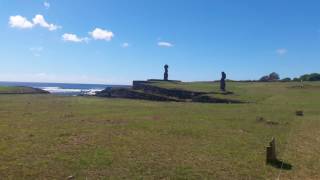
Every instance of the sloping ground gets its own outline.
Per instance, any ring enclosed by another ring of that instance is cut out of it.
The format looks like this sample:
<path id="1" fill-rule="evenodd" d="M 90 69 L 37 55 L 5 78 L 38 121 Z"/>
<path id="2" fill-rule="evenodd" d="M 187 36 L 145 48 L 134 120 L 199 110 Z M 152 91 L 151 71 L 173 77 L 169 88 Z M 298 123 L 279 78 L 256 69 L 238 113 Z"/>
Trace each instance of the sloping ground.
<path id="1" fill-rule="evenodd" d="M 161 94 L 155 93 L 150 93 L 139 90 L 135 90 L 130 88 L 108 88 L 96 94 L 96 96 L 100 97 L 119 98 L 140 99 L 146 100 L 161 101 L 175 101 L 177 102 L 182 101 L 178 99 L 178 98 L 166 96 Z"/>
<path id="2" fill-rule="evenodd" d="M 250 99 L 256 103 L 236 104 L 222 104 L 190 103 L 140 101 L 124 99 L 110 99 L 90 97 L 65 97 L 41 95 L 0 95 L 0 179 L 67 179 L 70 175 L 76 179 L 255 179 L 313 179 L 317 180 L 320 176 L 320 144 L 319 140 L 320 124 L 320 94 L 318 88 L 291 88 L 296 83 L 248 83 L 236 84 L 228 83 L 228 88 L 241 98 Z M 284 163 L 292 165 L 292 169 L 284 170 L 265 164 L 265 147 L 273 136 L 276 140 L 278 157 Z M 296 116 L 296 110 L 304 110 L 304 116 Z"/>
<path id="3" fill-rule="evenodd" d="M 274 95 L 280 91 L 284 93 L 288 91 L 288 89 L 295 89 L 304 91 L 311 90 L 320 90 L 320 82 L 303 82 L 303 89 L 300 82 L 288 82 L 290 83 L 282 82 L 275 82 L 271 83 L 265 82 L 226 82 L 226 87 L 227 91 L 233 93 L 224 93 L 220 91 L 220 86 L 219 82 L 180 82 L 174 83 L 162 81 L 163 82 L 151 82 L 151 85 L 163 88 L 172 89 L 179 89 L 189 91 L 208 93 L 206 95 L 214 97 L 223 99 L 225 98 L 233 100 L 238 100 L 244 102 L 251 102 L 253 103 L 262 102 L 266 99 Z"/>
<path id="4" fill-rule="evenodd" d="M 241 91 L 238 92 L 238 88 L 233 91 L 228 90 L 227 92 L 220 91 L 218 82 L 177 82 L 155 81 L 149 81 L 143 86 L 138 87 L 146 92 L 153 92 L 163 94 L 169 96 L 174 96 L 181 99 L 189 99 L 194 102 L 218 103 L 241 103 L 250 102 L 246 99 L 241 97 Z"/>
<path id="5" fill-rule="evenodd" d="M 29 87 L 17 86 L 19 87 L 0 86 L 0 94 L 48 94 L 49 92 L 36 88 Z"/>
<path id="6" fill-rule="evenodd" d="M 247 101 L 240 100 L 231 95 L 234 93 L 230 92 L 220 92 L 222 91 L 212 92 L 202 91 L 184 88 L 183 86 L 188 83 L 169 81 L 162 83 L 158 81 L 139 81 L 139 85 L 135 85 L 131 88 L 108 88 L 101 92 L 96 95 L 102 97 L 124 98 L 149 100 L 158 101 L 167 101 L 190 102 L 215 103 L 243 103 Z M 209 84 L 205 84 L 208 86 Z"/>

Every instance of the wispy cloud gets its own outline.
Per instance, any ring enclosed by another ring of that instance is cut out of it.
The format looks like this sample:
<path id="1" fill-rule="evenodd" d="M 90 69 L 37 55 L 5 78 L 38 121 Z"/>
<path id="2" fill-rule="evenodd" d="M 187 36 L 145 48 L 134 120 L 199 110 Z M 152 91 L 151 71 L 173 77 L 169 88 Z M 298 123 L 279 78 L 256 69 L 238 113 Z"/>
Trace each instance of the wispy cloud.
<path id="1" fill-rule="evenodd" d="M 131 45 L 129 43 L 125 42 L 121 44 L 121 47 L 126 48 L 127 48 Z"/>
<path id="2" fill-rule="evenodd" d="M 32 28 L 34 25 L 33 23 L 27 20 L 28 19 L 20 15 L 15 15 L 17 16 L 10 16 L 9 19 L 9 25 L 13 28 L 28 29 Z"/>
<path id="3" fill-rule="evenodd" d="M 276 50 L 276 53 L 281 56 L 284 55 L 288 53 L 288 50 L 285 48 L 280 48 Z"/>
<path id="4" fill-rule="evenodd" d="M 114 33 L 111 31 L 105 30 L 100 28 L 96 28 L 91 32 L 88 33 L 92 36 L 93 39 L 98 40 L 102 40 L 111 41 L 114 36 Z"/>
<path id="5" fill-rule="evenodd" d="M 63 42 L 64 41 L 74 42 L 77 43 L 84 42 L 88 42 L 89 40 L 90 39 L 86 37 L 82 38 L 79 37 L 75 34 L 66 33 L 62 35 Z"/>
<path id="6" fill-rule="evenodd" d="M 168 42 L 160 41 L 162 42 L 158 42 L 158 46 L 163 47 L 173 47 L 174 45 L 172 43 Z"/>
<path id="7" fill-rule="evenodd" d="M 50 3 L 46 1 L 43 3 L 43 4 L 46 9 L 49 9 L 50 7 Z"/>
<path id="8" fill-rule="evenodd" d="M 29 49 L 34 56 L 36 57 L 40 57 L 41 56 L 41 52 L 42 52 L 44 48 L 42 47 L 33 47 L 29 48 Z"/>
<path id="9" fill-rule="evenodd" d="M 10 16 L 9 19 L 9 23 L 10 27 L 15 28 L 26 29 L 36 27 L 34 26 L 38 25 L 41 27 L 47 28 L 49 31 L 53 31 L 58 29 L 62 27 L 54 24 L 49 24 L 45 19 L 43 15 L 38 14 L 33 18 L 32 22 L 27 19 L 27 18 L 20 15 Z"/>

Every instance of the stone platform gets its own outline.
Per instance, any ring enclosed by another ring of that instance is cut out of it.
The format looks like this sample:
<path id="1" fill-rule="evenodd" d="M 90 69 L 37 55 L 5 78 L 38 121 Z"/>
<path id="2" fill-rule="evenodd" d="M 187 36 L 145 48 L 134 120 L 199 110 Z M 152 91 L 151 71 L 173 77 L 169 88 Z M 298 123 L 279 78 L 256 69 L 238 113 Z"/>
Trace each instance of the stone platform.
<path id="1" fill-rule="evenodd" d="M 158 82 L 166 82 L 176 84 L 180 83 L 182 81 L 172 80 L 167 81 L 158 79 L 150 79 L 146 81 L 133 81 L 133 86 L 126 88 L 108 88 L 96 94 L 96 96 L 102 97 L 117 98 L 141 99 L 147 100 L 158 101 L 164 101 L 187 102 L 191 102 L 214 103 L 245 103 L 238 100 L 235 100 L 222 97 L 218 98 L 208 92 L 193 91 L 175 88 L 167 88 L 155 85 Z M 232 92 L 219 92 L 215 94 L 227 95 L 232 93 Z"/>
<path id="2" fill-rule="evenodd" d="M 177 80 L 170 80 L 154 79 L 149 79 L 145 81 L 137 80 L 133 81 L 132 84 L 133 87 L 137 87 L 143 85 L 154 82 L 168 82 L 179 83 L 183 81 Z"/>

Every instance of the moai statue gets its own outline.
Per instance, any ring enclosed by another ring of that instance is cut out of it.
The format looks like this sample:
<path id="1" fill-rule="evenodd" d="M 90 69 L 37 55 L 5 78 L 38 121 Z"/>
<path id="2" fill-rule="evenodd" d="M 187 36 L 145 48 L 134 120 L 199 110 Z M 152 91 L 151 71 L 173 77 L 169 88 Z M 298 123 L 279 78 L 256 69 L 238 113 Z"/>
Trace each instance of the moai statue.
<path id="1" fill-rule="evenodd" d="M 220 83 L 220 89 L 223 91 L 227 90 L 226 89 L 226 85 L 225 81 L 226 77 L 226 74 L 227 73 L 223 72 L 220 74 L 222 75 Z"/>
<path id="2" fill-rule="evenodd" d="M 266 163 L 269 164 L 276 163 L 277 159 L 276 153 L 276 149 L 275 138 L 272 138 L 271 142 L 270 142 L 268 147 L 266 149 Z"/>
<path id="3" fill-rule="evenodd" d="M 166 64 L 164 67 L 165 70 L 164 75 L 164 80 L 167 81 L 168 81 L 168 70 L 169 66 Z"/>

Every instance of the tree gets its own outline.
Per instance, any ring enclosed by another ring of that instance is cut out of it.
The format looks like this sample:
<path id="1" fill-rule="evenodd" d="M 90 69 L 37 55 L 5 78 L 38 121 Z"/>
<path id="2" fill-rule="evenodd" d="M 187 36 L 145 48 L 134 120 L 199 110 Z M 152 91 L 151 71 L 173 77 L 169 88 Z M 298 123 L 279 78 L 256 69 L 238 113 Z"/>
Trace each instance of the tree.
<path id="1" fill-rule="evenodd" d="M 261 77 L 259 81 L 266 82 L 270 81 L 269 80 L 269 76 L 264 76 L 262 77 Z"/>
<path id="2" fill-rule="evenodd" d="M 297 82 L 301 80 L 299 78 L 295 78 L 294 77 L 293 81 Z"/>
<path id="3" fill-rule="evenodd" d="M 320 74 L 314 73 L 310 74 L 309 82 L 310 81 L 320 81 Z"/>
<path id="4" fill-rule="evenodd" d="M 260 81 L 265 82 L 274 81 L 278 81 L 280 79 L 279 74 L 278 74 L 274 72 L 273 72 L 268 75 L 264 76 L 260 78 Z"/>
<path id="5" fill-rule="evenodd" d="M 300 79 L 304 81 L 320 81 L 320 74 L 316 73 L 311 73 L 313 74 L 307 74 L 300 76 Z"/>
<path id="6" fill-rule="evenodd" d="M 281 80 L 283 82 L 290 82 L 291 80 L 292 79 L 288 77 Z"/>
<path id="7" fill-rule="evenodd" d="M 269 81 L 278 81 L 280 78 L 279 74 L 278 74 L 274 72 L 272 72 L 269 76 Z"/>

